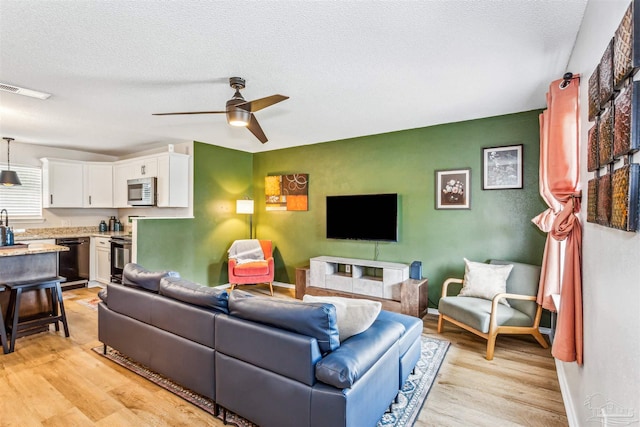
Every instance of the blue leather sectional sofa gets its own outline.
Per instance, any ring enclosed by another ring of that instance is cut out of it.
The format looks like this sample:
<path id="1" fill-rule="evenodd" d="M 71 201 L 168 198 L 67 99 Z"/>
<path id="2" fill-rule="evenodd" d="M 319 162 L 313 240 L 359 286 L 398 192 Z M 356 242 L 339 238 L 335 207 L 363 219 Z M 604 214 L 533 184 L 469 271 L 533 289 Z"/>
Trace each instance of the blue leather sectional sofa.
<path id="1" fill-rule="evenodd" d="M 102 300 L 99 306 L 99 338 L 101 342 L 182 385 L 213 400 L 224 410 L 231 411 L 263 427 L 303 426 L 336 427 L 374 426 L 394 400 L 419 358 L 422 323 L 419 319 L 382 310 L 370 328 L 339 343 L 335 308 L 332 304 L 303 302 L 256 296 L 237 290 L 229 295 L 226 291 L 201 285 L 179 278 L 177 273 L 148 271 L 133 263 L 124 268 L 123 284 L 110 284 L 100 294 Z"/>

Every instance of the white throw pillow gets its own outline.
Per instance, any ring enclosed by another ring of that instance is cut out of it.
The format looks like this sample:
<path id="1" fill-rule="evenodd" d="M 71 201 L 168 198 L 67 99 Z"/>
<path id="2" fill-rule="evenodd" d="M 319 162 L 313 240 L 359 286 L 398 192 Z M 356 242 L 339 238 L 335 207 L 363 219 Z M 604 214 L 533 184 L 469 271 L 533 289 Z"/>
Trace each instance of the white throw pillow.
<path id="1" fill-rule="evenodd" d="M 498 265 L 475 262 L 470 261 L 464 258 L 465 264 L 465 273 L 463 286 L 458 296 L 476 297 L 491 300 L 496 294 L 506 292 L 506 281 L 513 267 L 513 264 L 503 265 Z M 499 302 L 508 306 L 510 306 L 505 298 L 501 298 Z"/>
<path id="2" fill-rule="evenodd" d="M 310 303 L 326 303 L 333 304 L 336 308 L 337 323 L 340 343 L 352 336 L 363 332 L 370 327 L 377 317 L 381 309 L 381 303 L 376 301 L 338 297 L 303 295 L 303 301 Z"/>

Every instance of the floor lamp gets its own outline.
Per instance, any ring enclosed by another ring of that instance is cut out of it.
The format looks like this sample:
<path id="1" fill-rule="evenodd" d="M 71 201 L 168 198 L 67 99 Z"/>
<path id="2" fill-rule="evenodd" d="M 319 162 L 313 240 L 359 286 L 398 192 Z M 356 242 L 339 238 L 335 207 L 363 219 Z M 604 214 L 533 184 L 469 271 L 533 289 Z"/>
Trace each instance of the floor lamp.
<path id="1" fill-rule="evenodd" d="M 248 214 L 250 222 L 250 239 L 254 238 L 252 232 L 253 231 L 252 220 L 252 216 L 254 212 L 254 200 L 249 199 L 236 200 L 236 214 Z"/>

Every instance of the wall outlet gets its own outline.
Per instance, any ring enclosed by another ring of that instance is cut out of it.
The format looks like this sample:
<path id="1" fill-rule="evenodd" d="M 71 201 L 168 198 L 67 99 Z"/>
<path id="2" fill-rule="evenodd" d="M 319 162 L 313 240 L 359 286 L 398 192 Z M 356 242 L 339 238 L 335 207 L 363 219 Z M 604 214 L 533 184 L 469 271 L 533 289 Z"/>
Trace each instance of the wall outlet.
<path id="1" fill-rule="evenodd" d="M 349 264 L 345 265 L 345 272 L 347 273 L 351 273 L 351 265 L 347 265 Z"/>

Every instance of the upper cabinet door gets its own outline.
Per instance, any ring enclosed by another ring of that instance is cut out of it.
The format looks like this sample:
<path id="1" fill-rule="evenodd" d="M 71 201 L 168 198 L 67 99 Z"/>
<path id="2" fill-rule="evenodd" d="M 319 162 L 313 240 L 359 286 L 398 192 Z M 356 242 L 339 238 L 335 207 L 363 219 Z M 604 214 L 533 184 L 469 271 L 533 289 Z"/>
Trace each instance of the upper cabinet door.
<path id="1" fill-rule="evenodd" d="M 83 207 L 83 166 L 82 162 L 61 161 L 50 159 L 41 159 L 43 164 L 43 207 L 48 208 L 60 208 Z"/>
<path id="2" fill-rule="evenodd" d="M 158 163 L 156 157 L 151 157 L 153 158 L 138 159 L 131 162 L 130 165 L 131 176 L 129 179 L 143 178 L 150 177 L 158 177 Z"/>
<path id="3" fill-rule="evenodd" d="M 113 167 L 111 163 L 106 164 L 98 163 L 85 163 L 84 168 L 84 178 L 85 182 L 84 189 L 84 207 L 107 208 L 114 207 L 113 200 Z"/>
<path id="4" fill-rule="evenodd" d="M 132 166 L 128 163 L 124 163 L 122 164 L 118 164 L 113 167 L 113 199 L 114 207 L 119 208 L 131 207 L 128 204 L 128 199 L 127 180 L 132 178 Z"/>
<path id="5" fill-rule="evenodd" d="M 157 184 L 157 207 L 189 207 L 189 155 L 174 153 L 167 153 L 159 156 L 157 160 L 158 167 Z"/>

